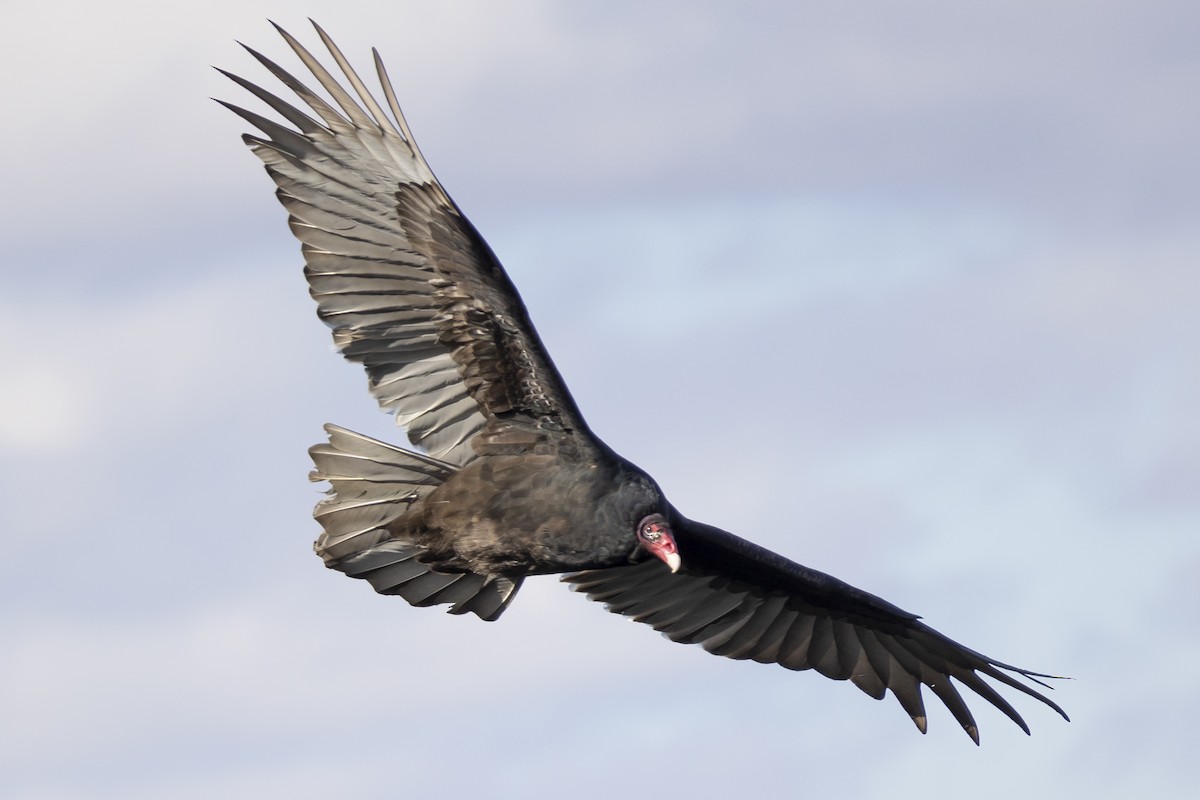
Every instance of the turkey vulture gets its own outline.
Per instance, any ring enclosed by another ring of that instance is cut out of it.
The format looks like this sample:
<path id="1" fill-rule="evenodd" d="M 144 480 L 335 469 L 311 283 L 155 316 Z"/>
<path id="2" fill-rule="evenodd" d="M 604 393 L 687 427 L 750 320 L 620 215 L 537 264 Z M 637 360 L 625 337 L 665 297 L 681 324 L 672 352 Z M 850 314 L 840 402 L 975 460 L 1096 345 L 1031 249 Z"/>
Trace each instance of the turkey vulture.
<path id="1" fill-rule="evenodd" d="M 267 167 L 303 252 L 311 294 L 342 355 L 365 366 L 371 392 L 384 410 L 393 413 L 419 454 L 328 424 L 328 441 L 311 448 L 315 479 L 331 486 L 313 513 L 324 529 L 314 548 L 328 566 L 418 606 L 450 604 L 449 612 L 497 620 L 529 575 L 566 573 L 562 580 L 616 612 L 652 626 L 676 642 L 699 644 L 711 653 L 848 679 L 874 699 L 890 690 L 923 734 L 927 723 L 920 686 L 928 686 L 978 745 L 978 727 L 954 683 L 970 688 L 1029 733 L 1025 721 L 982 675 L 1036 698 L 1067 718 L 1060 707 L 1020 678 L 1044 687 L 1045 675 L 998 662 L 951 640 L 889 602 L 709 525 L 689 520 L 670 504 L 649 475 L 614 452 L 591 432 L 539 338 L 518 293 L 489 247 L 435 178 L 409 130 L 377 50 L 372 52 L 387 108 L 377 101 L 322 28 L 316 30 L 357 99 L 292 36 L 275 26 L 337 108 L 269 59 L 246 49 L 309 108 L 315 117 L 243 78 L 221 71 L 288 121 L 289 127 L 233 105 L 224 104 L 262 132 L 242 138 Z"/>

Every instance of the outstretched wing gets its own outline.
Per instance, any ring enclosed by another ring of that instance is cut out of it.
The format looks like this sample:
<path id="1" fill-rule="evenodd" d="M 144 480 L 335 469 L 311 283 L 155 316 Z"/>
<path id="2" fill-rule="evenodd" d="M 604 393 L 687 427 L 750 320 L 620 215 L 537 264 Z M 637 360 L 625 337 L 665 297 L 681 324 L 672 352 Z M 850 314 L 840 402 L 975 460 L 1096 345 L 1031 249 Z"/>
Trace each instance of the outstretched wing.
<path id="1" fill-rule="evenodd" d="M 1054 677 L 1000 663 L 960 645 L 921 622 L 918 617 L 824 573 L 801 566 L 759 546 L 715 528 L 679 518 L 671 521 L 684 568 L 674 575 L 656 558 L 632 566 L 579 572 L 562 579 L 612 611 L 650 625 L 676 642 L 698 644 L 716 655 L 779 664 L 793 670 L 814 669 L 831 679 L 849 680 L 873 698 L 882 699 L 889 689 L 923 734 L 928 723 L 920 686 L 925 684 L 944 703 L 974 742 L 979 743 L 978 727 L 954 682 L 962 684 L 1001 710 L 1028 734 L 1030 729 L 1011 704 L 980 676 L 984 675 L 1034 697 L 1067 718 L 1061 707 L 1013 675 L 1047 686 L 1037 679 Z"/>
<path id="2" fill-rule="evenodd" d="M 473 441 L 486 428 L 492 443 L 519 442 L 526 446 L 544 434 L 590 436 L 574 402 L 539 339 L 516 290 L 488 246 L 439 184 L 413 139 L 377 52 L 375 65 L 391 116 L 376 100 L 320 26 L 316 30 L 359 99 L 355 98 L 297 41 L 279 27 L 280 33 L 339 108 L 340 112 L 275 63 L 246 48 L 315 113 L 319 120 L 247 80 L 224 72 L 292 124 L 290 128 L 233 105 L 224 104 L 266 135 L 243 137 L 278 185 L 277 195 L 289 213 L 291 229 L 302 243 L 307 278 L 321 318 L 333 329 L 334 342 L 346 358 L 364 364 L 373 396 L 406 428 L 410 441 L 440 459 L 462 466 L 477 454 Z"/>

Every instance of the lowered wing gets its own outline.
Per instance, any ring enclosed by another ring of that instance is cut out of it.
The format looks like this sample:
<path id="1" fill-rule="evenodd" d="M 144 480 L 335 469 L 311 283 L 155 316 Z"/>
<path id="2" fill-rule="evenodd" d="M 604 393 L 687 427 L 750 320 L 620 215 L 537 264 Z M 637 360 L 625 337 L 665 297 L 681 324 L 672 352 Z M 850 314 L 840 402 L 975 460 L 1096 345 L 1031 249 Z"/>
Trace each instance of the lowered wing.
<path id="1" fill-rule="evenodd" d="M 716 655 L 779 664 L 793 670 L 814 669 L 831 679 L 849 680 L 870 696 L 881 700 L 889 689 L 923 734 L 928 724 L 920 686 L 927 686 L 942 701 L 977 745 L 980 740 L 975 720 L 954 683 L 965 686 L 996 707 L 1029 734 L 1029 728 L 1017 711 L 982 676 L 988 677 L 1040 700 L 1066 718 L 1062 708 L 1019 678 L 1046 685 L 1038 679 L 1054 677 L 1003 664 L 960 645 L 921 622 L 918 617 L 824 573 L 809 569 L 717 528 L 679 518 L 671 520 L 684 567 L 674 575 L 656 558 L 633 566 L 578 572 L 562 579 L 612 611 L 648 624 L 676 642 L 698 644 Z"/>

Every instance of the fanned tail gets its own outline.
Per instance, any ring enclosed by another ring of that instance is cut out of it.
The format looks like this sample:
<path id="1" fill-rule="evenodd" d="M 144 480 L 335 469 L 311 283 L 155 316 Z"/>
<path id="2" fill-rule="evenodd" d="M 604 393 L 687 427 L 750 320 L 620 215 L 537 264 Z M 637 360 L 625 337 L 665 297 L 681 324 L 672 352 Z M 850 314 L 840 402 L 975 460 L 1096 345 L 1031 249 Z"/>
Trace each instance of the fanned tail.
<path id="1" fill-rule="evenodd" d="M 462 572 L 440 572 L 421 560 L 423 549 L 418 542 L 396 538 L 391 525 L 406 514 L 414 502 L 440 485 L 457 470 L 454 466 L 425 455 L 411 452 L 334 425 L 325 425 L 330 440 L 309 449 L 316 467 L 309 478 L 331 483 L 329 495 L 317 505 L 313 515 L 325 529 L 314 546 L 328 567 L 368 581 L 378 593 L 399 595 L 416 607 L 452 603 L 449 613 L 460 614 L 471 612 L 488 621 L 498 618 L 518 591 L 522 579 Z"/>

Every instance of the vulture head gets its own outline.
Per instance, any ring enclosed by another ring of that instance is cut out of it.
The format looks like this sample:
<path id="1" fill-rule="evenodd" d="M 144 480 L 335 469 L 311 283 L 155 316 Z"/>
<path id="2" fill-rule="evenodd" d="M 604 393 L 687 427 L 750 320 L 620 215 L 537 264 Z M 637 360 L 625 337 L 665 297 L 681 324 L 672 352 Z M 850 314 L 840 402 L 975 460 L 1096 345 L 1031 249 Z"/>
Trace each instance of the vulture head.
<path id="1" fill-rule="evenodd" d="M 670 569 L 673 574 L 678 571 L 682 563 L 670 524 L 662 514 L 655 513 L 645 517 L 638 523 L 637 534 L 639 545 L 652 555 L 662 560 Z"/>

